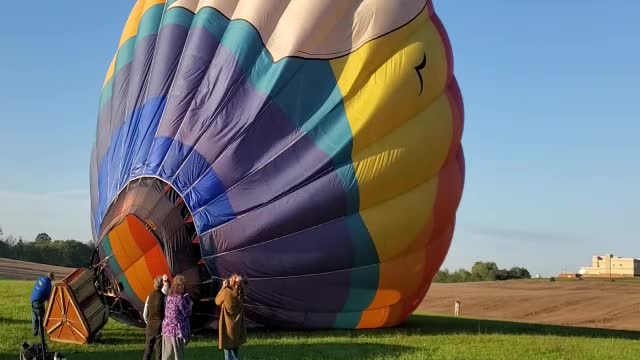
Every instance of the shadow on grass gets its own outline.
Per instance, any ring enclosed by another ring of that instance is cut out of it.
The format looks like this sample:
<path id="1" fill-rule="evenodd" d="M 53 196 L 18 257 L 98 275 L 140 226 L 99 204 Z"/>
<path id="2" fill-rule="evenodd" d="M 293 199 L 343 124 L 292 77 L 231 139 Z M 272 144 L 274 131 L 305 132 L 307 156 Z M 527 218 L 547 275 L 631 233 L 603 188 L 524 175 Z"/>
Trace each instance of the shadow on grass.
<path id="1" fill-rule="evenodd" d="M 550 325 L 476 319 L 423 315 L 412 315 L 403 325 L 393 328 L 366 330 L 342 330 L 320 331 L 288 331 L 260 329 L 252 331 L 251 335 L 260 338 L 267 338 L 293 335 L 303 338 L 313 338 L 329 336 L 350 337 L 378 335 L 383 336 L 387 335 L 400 336 L 423 335 L 472 334 L 532 335 L 601 338 L 640 339 L 640 332 L 635 331 L 602 329 L 578 327 Z"/>
<path id="2" fill-rule="evenodd" d="M 336 342 L 308 343 L 302 342 L 298 344 L 249 344 L 241 349 L 241 356 L 252 359 L 304 359 L 308 358 L 319 359 L 348 359 L 357 354 L 357 359 L 391 359 L 399 357 L 403 354 L 409 352 L 415 352 L 414 348 L 407 346 L 392 344 L 368 343 L 340 343 Z M 212 346 L 211 348 L 202 347 L 193 349 L 189 349 L 190 357 L 197 358 L 223 357 L 223 352 Z"/>
<path id="3" fill-rule="evenodd" d="M 136 333 L 128 335 L 124 334 L 102 333 L 94 342 L 95 344 L 106 345 L 118 345 L 139 344 L 143 344 L 140 346 L 144 346 L 146 340 L 143 334 Z"/>
<path id="4" fill-rule="evenodd" d="M 128 328 L 108 329 L 101 331 L 98 336 L 94 341 L 93 344 L 104 345 L 121 345 L 140 344 L 143 348 L 146 341 L 144 330 L 137 328 L 131 327 L 133 328 Z"/>
<path id="5" fill-rule="evenodd" d="M 430 334 L 450 334 L 454 333 L 475 334 L 479 333 L 484 334 L 540 335 L 547 335 L 576 337 L 601 338 L 640 339 L 640 332 L 635 331 L 603 329 L 580 327 L 525 323 L 505 321 L 487 320 L 464 318 L 455 318 L 439 316 L 419 315 L 412 315 L 403 327 L 389 330 L 402 331 L 415 331 L 419 333 Z"/>
<path id="6" fill-rule="evenodd" d="M 278 344 L 248 344 L 240 349 L 242 358 L 253 359 L 285 360 L 318 359 L 349 359 L 353 358 L 362 359 L 391 359 L 399 357 L 404 354 L 415 352 L 414 348 L 408 346 L 372 343 L 346 343 L 328 342 L 322 343 Z M 117 358 L 118 360 L 137 359 L 141 358 L 143 354 L 142 344 L 141 349 L 137 351 L 122 351 L 110 352 L 106 351 L 90 352 L 74 352 L 62 353 L 67 357 L 76 360 L 89 359 L 93 360 L 112 359 Z M 217 349 L 215 342 L 209 346 L 196 346 L 188 345 L 185 350 L 185 359 L 224 359 L 223 351 Z"/>
<path id="7" fill-rule="evenodd" d="M 27 325 L 25 324 L 31 325 L 31 320 L 17 319 L 12 319 L 0 317 L 0 324 L 5 325 Z"/>

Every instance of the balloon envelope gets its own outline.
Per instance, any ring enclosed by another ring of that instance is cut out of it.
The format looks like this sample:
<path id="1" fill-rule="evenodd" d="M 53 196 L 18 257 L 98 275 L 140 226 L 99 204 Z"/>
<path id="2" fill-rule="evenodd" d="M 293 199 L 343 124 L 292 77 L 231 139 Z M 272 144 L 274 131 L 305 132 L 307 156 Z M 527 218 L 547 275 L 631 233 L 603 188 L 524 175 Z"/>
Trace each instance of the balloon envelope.
<path id="1" fill-rule="evenodd" d="M 290 1 L 216 0 L 138 0 L 129 16 L 103 86 L 91 166 L 92 227 L 99 246 L 93 263 L 104 260 L 103 293 L 107 294 L 117 319 L 140 325 L 140 314 L 154 276 L 185 274 L 191 295 L 198 299 L 194 318 L 210 324 L 217 312 L 212 300 L 223 279 L 236 272 L 250 280 L 246 306 L 247 318 L 261 325 L 313 328 L 372 328 L 396 325 L 405 320 L 423 299 L 449 248 L 464 182 L 464 158 L 462 150 L 463 104 L 453 70 L 453 58 L 448 37 L 430 1 L 424 0 L 294 0 Z"/>

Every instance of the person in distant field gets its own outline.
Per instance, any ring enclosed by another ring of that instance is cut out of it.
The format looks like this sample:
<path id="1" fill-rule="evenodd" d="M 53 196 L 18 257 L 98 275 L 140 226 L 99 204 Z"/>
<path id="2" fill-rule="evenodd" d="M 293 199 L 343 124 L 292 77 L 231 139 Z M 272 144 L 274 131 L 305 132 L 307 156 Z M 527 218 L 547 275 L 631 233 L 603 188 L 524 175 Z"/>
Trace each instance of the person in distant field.
<path id="1" fill-rule="evenodd" d="M 43 276 L 37 279 L 33 288 L 30 300 L 32 307 L 32 314 L 33 336 L 39 336 L 42 329 L 45 312 L 45 302 L 49 299 L 52 289 L 52 285 L 51 283 L 54 279 L 54 274 L 50 271 L 47 276 Z"/>
<path id="2" fill-rule="evenodd" d="M 191 307 L 190 298 L 185 295 L 185 280 L 183 275 L 177 275 L 173 280 L 165 305 L 165 315 L 162 324 L 162 360 L 168 360 L 172 358 L 176 360 L 180 360 L 184 358 L 184 352 L 185 346 L 190 342 L 190 323 Z"/>
<path id="3" fill-rule="evenodd" d="M 459 312 L 461 303 L 460 302 L 458 298 L 456 298 L 454 309 L 454 314 L 457 318 L 459 316 Z"/>
<path id="4" fill-rule="evenodd" d="M 218 343 L 219 349 L 224 350 L 225 360 L 240 360 L 239 347 L 246 342 L 246 334 L 244 308 L 245 290 L 246 281 L 240 275 L 234 274 L 227 280 L 225 280 L 221 289 L 215 299 L 215 304 L 221 307 L 219 321 L 219 339 Z"/>
<path id="5" fill-rule="evenodd" d="M 146 326 L 145 332 L 146 340 L 145 351 L 143 357 L 144 360 L 152 360 L 152 353 L 155 360 L 160 360 L 162 356 L 162 323 L 164 318 L 165 308 L 165 295 L 161 290 L 163 286 L 163 277 L 157 276 L 154 280 L 154 288 L 145 301 L 143 316 Z"/>

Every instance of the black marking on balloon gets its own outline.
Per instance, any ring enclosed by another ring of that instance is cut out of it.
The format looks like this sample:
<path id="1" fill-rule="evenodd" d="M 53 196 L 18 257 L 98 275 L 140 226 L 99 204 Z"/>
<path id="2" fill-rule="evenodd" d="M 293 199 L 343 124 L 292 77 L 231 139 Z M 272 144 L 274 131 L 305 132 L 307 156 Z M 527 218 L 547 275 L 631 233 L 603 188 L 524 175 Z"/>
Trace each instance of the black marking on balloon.
<path id="1" fill-rule="evenodd" d="M 419 94 L 420 96 L 423 90 L 423 79 L 422 75 L 420 71 L 424 69 L 426 66 L 426 53 L 424 53 L 423 56 L 423 58 L 420 64 L 415 67 L 415 69 L 419 78 L 420 82 L 420 90 Z"/>

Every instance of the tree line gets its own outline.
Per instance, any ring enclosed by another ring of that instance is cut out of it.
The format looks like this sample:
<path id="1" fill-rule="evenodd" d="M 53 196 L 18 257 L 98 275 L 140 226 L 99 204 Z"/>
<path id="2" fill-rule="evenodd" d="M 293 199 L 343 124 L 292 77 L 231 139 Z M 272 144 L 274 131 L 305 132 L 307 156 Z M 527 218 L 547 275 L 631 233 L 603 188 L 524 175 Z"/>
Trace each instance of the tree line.
<path id="1" fill-rule="evenodd" d="M 23 241 L 22 237 L 17 238 L 12 235 L 4 236 L 1 226 L 0 228 L 0 257 L 19 260 L 66 267 L 78 267 L 87 266 L 95 248 L 93 243 L 85 243 L 75 240 L 53 240 L 47 233 L 39 233 L 33 241 Z"/>
<path id="2" fill-rule="evenodd" d="M 488 281 L 519 279 L 528 279 L 532 277 L 526 268 L 520 267 L 514 267 L 508 270 L 506 269 L 499 269 L 495 262 L 476 262 L 469 271 L 465 269 L 460 269 L 454 272 L 450 272 L 448 269 L 440 270 L 436 275 L 433 282 L 440 283 L 452 283 L 465 282 Z"/>

